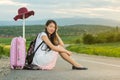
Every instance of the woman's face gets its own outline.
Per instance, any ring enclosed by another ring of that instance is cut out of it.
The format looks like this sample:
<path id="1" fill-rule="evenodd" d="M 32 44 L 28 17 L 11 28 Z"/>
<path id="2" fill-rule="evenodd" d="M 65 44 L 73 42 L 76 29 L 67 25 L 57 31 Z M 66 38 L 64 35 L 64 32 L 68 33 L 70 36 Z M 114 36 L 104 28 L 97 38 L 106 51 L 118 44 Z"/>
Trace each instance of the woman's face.
<path id="1" fill-rule="evenodd" d="M 47 31 L 49 34 L 53 34 L 55 31 L 55 24 L 53 22 L 51 23 L 46 27 L 47 29 Z"/>

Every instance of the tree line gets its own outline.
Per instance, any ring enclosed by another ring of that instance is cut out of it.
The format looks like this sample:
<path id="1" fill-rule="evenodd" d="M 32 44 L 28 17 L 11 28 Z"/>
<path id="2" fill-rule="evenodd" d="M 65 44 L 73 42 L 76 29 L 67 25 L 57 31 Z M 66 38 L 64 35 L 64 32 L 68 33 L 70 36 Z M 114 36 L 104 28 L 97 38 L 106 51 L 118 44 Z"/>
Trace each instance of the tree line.
<path id="1" fill-rule="evenodd" d="M 102 31 L 110 30 L 112 27 L 108 26 L 94 25 L 69 25 L 67 26 L 60 26 L 58 32 L 61 36 L 67 36 L 82 35 L 84 33 L 90 33 L 94 34 L 98 33 Z M 21 35 L 22 37 L 22 26 L 15 26 L 11 27 L 11 26 L 6 27 L 2 26 L 4 27 L 0 27 L 0 38 L 1 36 L 4 37 L 11 37 L 20 36 Z M 24 27 L 27 29 L 25 29 L 26 31 L 26 37 L 35 36 L 39 33 L 39 32 L 44 31 L 44 25 L 32 25 Z"/>
<path id="2" fill-rule="evenodd" d="M 97 34 L 93 34 L 85 33 L 83 37 L 83 43 L 88 44 L 102 43 L 106 43 L 115 42 L 120 42 L 120 34 L 119 27 L 116 27 L 111 30 L 103 32 Z"/>

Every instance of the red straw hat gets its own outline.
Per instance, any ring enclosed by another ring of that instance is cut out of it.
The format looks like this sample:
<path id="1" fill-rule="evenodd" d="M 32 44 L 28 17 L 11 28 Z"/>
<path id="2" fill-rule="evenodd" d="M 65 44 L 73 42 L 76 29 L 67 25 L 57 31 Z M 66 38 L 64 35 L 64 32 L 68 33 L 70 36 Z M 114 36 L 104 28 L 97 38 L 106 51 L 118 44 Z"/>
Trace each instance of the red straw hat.
<path id="1" fill-rule="evenodd" d="M 34 15 L 34 11 L 28 11 L 27 8 L 23 7 L 19 9 L 18 10 L 18 16 L 17 14 L 14 18 L 15 21 L 19 19 L 23 19 L 23 15 L 25 14 L 25 18 L 27 18 L 32 15 Z"/>

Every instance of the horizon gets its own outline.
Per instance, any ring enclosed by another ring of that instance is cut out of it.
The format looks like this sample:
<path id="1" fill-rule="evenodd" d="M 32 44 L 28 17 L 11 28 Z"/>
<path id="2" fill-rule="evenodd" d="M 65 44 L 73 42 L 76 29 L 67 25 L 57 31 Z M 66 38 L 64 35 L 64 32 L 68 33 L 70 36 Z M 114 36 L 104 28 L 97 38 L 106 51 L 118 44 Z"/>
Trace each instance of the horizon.
<path id="1" fill-rule="evenodd" d="M 78 18 L 60 18 L 52 19 L 56 21 L 59 26 L 75 25 L 79 25 L 77 24 L 82 25 L 80 24 L 87 25 L 98 25 L 113 26 L 120 26 L 120 22 L 118 21 L 106 19 L 98 18 L 82 18 L 84 17 L 80 18 L 76 17 Z M 21 25 L 22 25 L 23 22 L 24 21 L 20 19 L 19 21 L 0 21 L 0 26 L 13 26 L 16 25 L 14 26 L 19 25 L 17 26 Z M 45 24 L 47 20 L 48 19 L 44 19 L 42 20 L 29 20 L 25 21 L 25 24 L 28 25 L 45 25 Z"/>

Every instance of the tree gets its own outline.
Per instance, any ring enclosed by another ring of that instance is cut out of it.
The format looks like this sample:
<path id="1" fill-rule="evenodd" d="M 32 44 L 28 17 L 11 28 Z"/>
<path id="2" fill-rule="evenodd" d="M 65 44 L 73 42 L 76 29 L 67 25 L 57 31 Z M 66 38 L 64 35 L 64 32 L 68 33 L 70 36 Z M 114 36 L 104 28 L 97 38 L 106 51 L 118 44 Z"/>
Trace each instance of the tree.
<path id="1" fill-rule="evenodd" d="M 94 36 L 91 34 L 84 34 L 83 39 L 83 43 L 87 44 L 91 44 L 95 43 Z"/>

